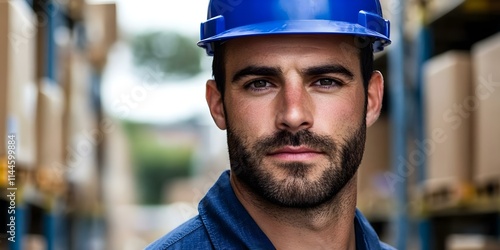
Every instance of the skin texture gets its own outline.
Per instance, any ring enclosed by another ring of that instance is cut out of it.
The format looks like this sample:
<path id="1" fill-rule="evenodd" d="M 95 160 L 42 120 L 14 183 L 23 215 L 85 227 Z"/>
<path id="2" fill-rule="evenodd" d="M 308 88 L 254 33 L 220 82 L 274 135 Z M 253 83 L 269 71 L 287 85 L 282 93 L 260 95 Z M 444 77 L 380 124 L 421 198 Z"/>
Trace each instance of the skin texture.
<path id="1" fill-rule="evenodd" d="M 353 222 L 356 203 L 356 171 L 362 156 L 366 128 L 375 122 L 380 112 L 383 90 L 383 78 L 379 72 L 374 72 L 371 77 L 366 97 L 361 73 L 358 51 L 353 45 L 353 38 L 348 36 L 320 35 L 277 35 L 234 39 L 227 42 L 225 59 L 226 77 L 225 96 L 223 101 L 213 79 L 207 82 L 206 98 L 214 121 L 220 129 L 227 129 L 231 166 L 231 184 L 237 197 L 264 232 L 278 249 L 355 249 L 355 242 Z"/>

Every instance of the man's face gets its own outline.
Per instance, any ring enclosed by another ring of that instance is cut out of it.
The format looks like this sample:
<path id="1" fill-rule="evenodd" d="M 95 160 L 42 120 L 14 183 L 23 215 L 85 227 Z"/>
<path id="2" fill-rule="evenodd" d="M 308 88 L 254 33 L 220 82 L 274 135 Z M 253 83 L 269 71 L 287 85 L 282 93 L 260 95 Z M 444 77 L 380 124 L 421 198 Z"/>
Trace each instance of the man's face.
<path id="1" fill-rule="evenodd" d="M 212 95 L 207 90 L 207 97 L 212 114 L 218 126 L 223 129 L 227 128 L 229 152 L 232 172 L 237 181 L 247 186 L 252 192 L 268 201 L 281 206 L 305 208 L 314 207 L 332 199 L 355 175 L 363 154 L 367 119 L 366 98 L 360 66 L 358 50 L 353 46 L 351 37 L 319 35 L 297 36 L 288 35 L 242 38 L 227 41 L 225 50 L 226 87 L 224 100 L 220 100 L 220 93 L 215 93 L 214 84 L 209 82 Z"/>

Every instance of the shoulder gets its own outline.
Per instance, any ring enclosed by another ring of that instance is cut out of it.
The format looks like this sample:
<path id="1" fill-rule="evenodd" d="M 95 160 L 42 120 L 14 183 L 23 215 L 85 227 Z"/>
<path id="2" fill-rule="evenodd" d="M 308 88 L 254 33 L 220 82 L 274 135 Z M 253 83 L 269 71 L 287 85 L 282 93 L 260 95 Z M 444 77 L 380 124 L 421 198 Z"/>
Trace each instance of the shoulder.
<path id="1" fill-rule="evenodd" d="M 145 248 L 146 250 L 187 249 L 212 249 L 209 237 L 199 216 L 199 214 L 181 225 L 172 231 L 152 243 Z"/>
<path id="2" fill-rule="evenodd" d="M 370 223 L 358 209 L 356 209 L 355 221 L 356 225 L 356 237 L 360 236 L 363 238 L 366 245 L 366 249 L 372 249 L 391 250 L 395 250 L 395 248 L 381 241 L 373 228 Z"/>

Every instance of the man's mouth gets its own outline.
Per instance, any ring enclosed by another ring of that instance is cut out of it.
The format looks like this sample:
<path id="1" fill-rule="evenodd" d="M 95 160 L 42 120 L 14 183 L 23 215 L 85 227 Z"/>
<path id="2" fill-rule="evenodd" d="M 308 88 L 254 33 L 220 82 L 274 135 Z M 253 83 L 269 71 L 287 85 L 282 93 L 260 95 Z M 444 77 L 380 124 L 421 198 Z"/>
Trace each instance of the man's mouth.
<path id="1" fill-rule="evenodd" d="M 311 148 L 304 146 L 286 146 L 270 152 L 268 155 L 269 156 L 273 158 L 285 161 L 304 161 L 311 160 L 319 156 L 324 155 L 324 152 Z"/>

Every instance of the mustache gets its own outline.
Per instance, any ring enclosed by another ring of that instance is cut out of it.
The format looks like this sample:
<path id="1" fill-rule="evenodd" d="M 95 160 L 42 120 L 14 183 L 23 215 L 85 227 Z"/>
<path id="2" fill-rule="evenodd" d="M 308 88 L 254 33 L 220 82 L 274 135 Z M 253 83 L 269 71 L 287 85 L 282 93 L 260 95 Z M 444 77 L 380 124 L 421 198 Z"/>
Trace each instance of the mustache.
<path id="1" fill-rule="evenodd" d="M 255 151 L 261 154 L 265 154 L 271 150 L 287 146 L 304 146 L 321 151 L 329 153 L 330 152 L 335 152 L 337 149 L 337 143 L 332 139 L 327 136 L 319 135 L 308 130 L 303 130 L 293 133 L 287 130 L 281 130 L 271 135 L 256 142 L 255 147 Z"/>

